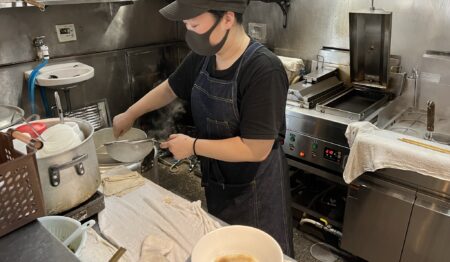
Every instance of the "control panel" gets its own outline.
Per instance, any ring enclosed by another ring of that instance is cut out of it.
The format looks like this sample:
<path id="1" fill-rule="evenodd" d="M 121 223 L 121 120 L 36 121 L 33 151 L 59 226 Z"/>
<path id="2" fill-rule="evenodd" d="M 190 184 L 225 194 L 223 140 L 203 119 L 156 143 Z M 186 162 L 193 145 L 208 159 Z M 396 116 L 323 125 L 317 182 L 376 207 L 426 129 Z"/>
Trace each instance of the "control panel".
<path id="1" fill-rule="evenodd" d="M 342 162 L 341 161 L 342 152 L 328 147 L 325 147 L 323 156 L 324 156 L 325 159 L 338 163 Z"/>
<path id="2" fill-rule="evenodd" d="M 57 25 L 55 26 L 57 34 L 58 40 L 59 42 L 63 42 L 76 41 L 77 39 L 75 28 L 75 25 L 73 24 L 67 24 L 63 25 Z"/>
<path id="3" fill-rule="evenodd" d="M 327 169 L 339 172 L 343 172 L 346 159 L 349 153 L 349 149 L 323 140 L 292 131 L 288 131 L 284 143 L 283 148 L 285 153 L 297 159 L 300 159 L 304 161 L 309 162 L 314 165 L 321 166 Z"/>

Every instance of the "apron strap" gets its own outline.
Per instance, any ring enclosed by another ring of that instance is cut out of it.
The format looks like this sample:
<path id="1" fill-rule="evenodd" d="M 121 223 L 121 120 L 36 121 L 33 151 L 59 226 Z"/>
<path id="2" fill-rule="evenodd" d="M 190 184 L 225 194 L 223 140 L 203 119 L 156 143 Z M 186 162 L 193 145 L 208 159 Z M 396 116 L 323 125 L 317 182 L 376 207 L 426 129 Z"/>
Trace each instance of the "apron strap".
<path id="1" fill-rule="evenodd" d="M 260 43 L 255 41 L 246 49 L 238 67 L 233 78 L 233 81 L 237 82 L 237 80 L 241 67 L 247 63 L 248 61 L 254 54 L 259 48 L 263 47 L 264 46 Z"/>

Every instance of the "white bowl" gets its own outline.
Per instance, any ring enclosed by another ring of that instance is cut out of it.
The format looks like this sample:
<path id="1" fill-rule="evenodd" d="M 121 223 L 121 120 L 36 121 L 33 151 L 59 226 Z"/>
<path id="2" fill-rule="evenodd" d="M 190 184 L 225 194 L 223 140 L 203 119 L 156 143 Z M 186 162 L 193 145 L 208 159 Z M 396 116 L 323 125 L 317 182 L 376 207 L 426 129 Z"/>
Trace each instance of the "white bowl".
<path id="1" fill-rule="evenodd" d="M 36 155 L 38 159 L 50 156 L 56 155 L 63 152 L 68 149 L 71 149 L 76 147 L 82 143 L 82 141 L 72 125 L 61 124 L 57 124 L 52 126 L 45 130 L 41 135 L 44 140 L 44 147 L 38 151 Z"/>
<path id="2" fill-rule="evenodd" d="M 256 228 L 245 226 L 239 226 L 226 226 L 213 231 L 203 236 L 194 247 L 191 258 L 191 262 L 213 262 L 217 259 L 224 256 L 241 254 L 253 257 L 258 262 L 283 262 L 283 253 L 279 245 L 274 238 L 263 231 Z"/>
<path id="3" fill-rule="evenodd" d="M 74 231 L 81 227 L 81 223 L 74 219 L 68 217 L 60 216 L 46 216 L 37 219 L 42 225 L 45 228 L 55 237 L 62 242 L 68 238 Z M 85 244 L 87 236 L 86 230 L 82 234 L 69 245 L 69 249 L 78 257 L 79 257 L 81 249 Z"/>

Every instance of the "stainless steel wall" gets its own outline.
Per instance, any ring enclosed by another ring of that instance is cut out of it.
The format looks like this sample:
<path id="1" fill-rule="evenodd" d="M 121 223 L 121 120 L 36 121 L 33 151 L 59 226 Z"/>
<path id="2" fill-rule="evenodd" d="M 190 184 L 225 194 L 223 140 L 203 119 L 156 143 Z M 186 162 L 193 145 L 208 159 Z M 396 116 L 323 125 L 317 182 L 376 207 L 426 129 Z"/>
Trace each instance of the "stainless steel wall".
<path id="1" fill-rule="evenodd" d="M 323 46 L 329 46 L 345 48 L 349 48 L 349 15 L 349 11 L 365 9 L 369 8 L 370 0 L 291 0 L 287 29 L 282 29 L 283 16 L 280 8 L 275 4 L 269 4 L 253 0 L 246 12 L 245 22 L 267 23 L 268 45 L 274 48 L 277 54 L 298 57 L 309 60 L 314 59 L 319 50 Z M 408 72 L 413 66 L 420 65 L 421 57 L 425 50 L 450 50 L 450 0 L 375 0 L 375 6 L 393 12 L 393 25 L 391 53 L 401 55 L 404 68 Z"/>
<path id="2" fill-rule="evenodd" d="M 151 88 L 158 77 L 164 78 L 163 71 L 172 70 L 169 65 L 161 69 L 161 64 L 171 61 L 176 64 L 178 58 L 173 54 L 177 49 L 170 51 L 166 44 L 177 40 L 177 25 L 163 18 L 157 11 L 168 2 L 164 0 L 141 0 L 132 5 L 108 4 L 93 4 L 50 6 L 44 13 L 33 7 L 0 9 L 0 103 L 19 105 L 28 110 L 25 82 L 23 72 L 37 66 L 35 49 L 32 45 L 32 39 L 37 36 L 46 36 L 45 42 L 49 47 L 51 59 L 49 63 L 59 63 L 69 61 L 79 61 L 93 66 L 96 71 L 95 77 L 72 91 L 71 95 L 74 109 L 106 97 L 113 115 L 125 110 L 136 97 L 131 94 L 138 89 L 142 93 Z M 75 23 L 77 42 L 58 43 L 55 25 Z M 144 56 L 130 59 L 141 51 L 152 55 Z M 133 61 L 137 59 L 143 59 L 137 66 Z M 40 103 L 40 96 L 36 94 L 36 100 Z M 157 45 L 165 42 L 164 47 Z M 140 49 L 134 47 L 146 46 Z"/>
<path id="3" fill-rule="evenodd" d="M 158 43 L 163 43 L 176 40 L 176 25 L 162 17 L 157 11 L 168 2 L 162 0 L 140 0 L 131 5 L 122 6 L 116 3 L 110 4 L 91 4 L 51 6 L 44 12 L 40 12 L 36 7 L 0 9 L 0 65 L 30 61 L 36 58 L 36 53 L 32 45 L 32 39 L 37 36 L 46 36 L 46 42 L 49 47 L 51 57 L 67 56 L 120 49 Z M 78 40 L 74 42 L 58 43 L 55 25 L 74 23 Z"/>

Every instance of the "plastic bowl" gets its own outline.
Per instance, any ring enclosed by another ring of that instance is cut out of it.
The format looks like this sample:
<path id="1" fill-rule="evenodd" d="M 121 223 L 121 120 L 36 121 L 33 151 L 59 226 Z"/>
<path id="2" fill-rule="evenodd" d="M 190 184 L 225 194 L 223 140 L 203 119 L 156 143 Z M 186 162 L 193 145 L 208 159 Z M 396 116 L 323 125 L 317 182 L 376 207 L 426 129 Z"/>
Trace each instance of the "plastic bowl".
<path id="1" fill-rule="evenodd" d="M 76 230 L 81 227 L 81 223 L 74 219 L 68 217 L 60 216 L 46 216 L 37 219 L 43 226 L 45 228 L 55 237 L 61 242 L 65 240 Z M 76 239 L 69 245 L 69 249 L 75 254 L 75 256 L 79 257 L 81 249 L 85 244 L 87 236 L 86 231 L 81 234 L 81 236 Z"/>
<path id="2" fill-rule="evenodd" d="M 33 131 L 35 131 L 40 135 L 47 129 L 47 125 L 45 123 L 39 122 L 36 122 L 32 123 L 28 124 L 30 125 L 24 124 L 15 128 L 18 131 L 29 134 L 32 138 L 37 138 L 37 136 L 35 132 Z M 31 124 L 32 128 L 30 126 Z M 34 128 L 34 130 L 31 129 Z"/>
<path id="3" fill-rule="evenodd" d="M 272 237 L 263 231 L 256 228 L 245 226 L 226 226 L 213 231 L 203 236 L 194 247 L 191 258 L 191 262 L 215 262 L 218 258 L 229 255 L 244 255 L 252 257 L 258 262 L 283 262 L 283 254 L 280 246 Z"/>

